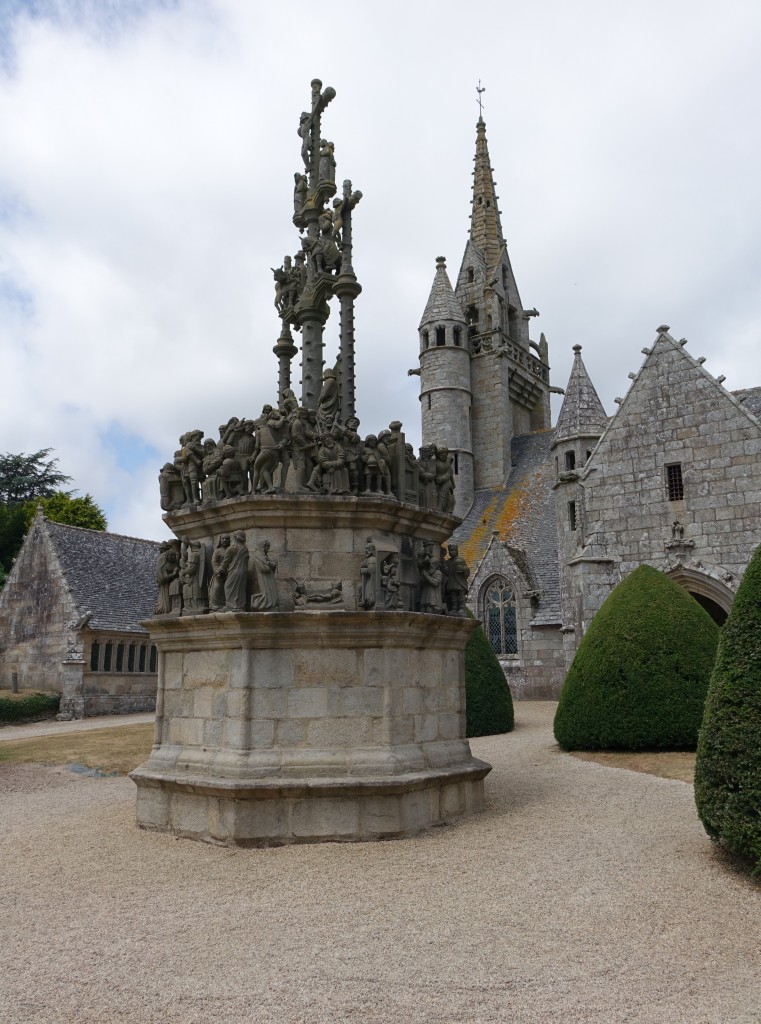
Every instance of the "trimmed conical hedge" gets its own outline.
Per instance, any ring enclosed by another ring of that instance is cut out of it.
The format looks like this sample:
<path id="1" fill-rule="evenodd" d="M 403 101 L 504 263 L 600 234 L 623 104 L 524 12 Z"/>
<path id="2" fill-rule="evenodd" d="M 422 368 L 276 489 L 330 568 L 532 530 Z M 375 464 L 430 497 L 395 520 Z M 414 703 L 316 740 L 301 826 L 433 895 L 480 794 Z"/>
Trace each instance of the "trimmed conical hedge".
<path id="1" fill-rule="evenodd" d="M 565 750 L 695 749 L 720 629 L 702 607 L 682 587 L 649 565 L 642 565 L 625 578 L 605 600 L 582 639 L 563 686 L 554 723 L 555 738 Z"/>
<path id="2" fill-rule="evenodd" d="M 731 612 L 723 628 L 715 665 L 710 684 L 698 746 L 695 775 L 695 798 L 699 816 L 710 836 L 725 842 L 732 851 L 750 860 L 757 873 L 761 872 L 761 546 L 754 554 L 737 591 Z"/>
<path id="3" fill-rule="evenodd" d="M 514 711 L 510 690 L 499 662 L 481 626 L 472 631 L 465 650 L 466 718 L 466 736 L 471 737 L 491 735 L 509 732 L 514 728 Z"/>

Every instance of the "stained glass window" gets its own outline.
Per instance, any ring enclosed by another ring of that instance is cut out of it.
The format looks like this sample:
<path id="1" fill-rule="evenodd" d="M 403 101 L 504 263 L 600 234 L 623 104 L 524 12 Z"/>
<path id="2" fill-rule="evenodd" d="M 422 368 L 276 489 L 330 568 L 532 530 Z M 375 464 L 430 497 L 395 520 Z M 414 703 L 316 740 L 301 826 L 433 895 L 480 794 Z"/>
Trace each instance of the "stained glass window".
<path id="1" fill-rule="evenodd" d="M 517 621 L 514 595 L 508 583 L 503 580 L 498 580 L 489 586 L 485 604 L 485 629 L 489 640 L 494 650 L 498 655 L 507 656 L 518 654 L 517 635 Z"/>

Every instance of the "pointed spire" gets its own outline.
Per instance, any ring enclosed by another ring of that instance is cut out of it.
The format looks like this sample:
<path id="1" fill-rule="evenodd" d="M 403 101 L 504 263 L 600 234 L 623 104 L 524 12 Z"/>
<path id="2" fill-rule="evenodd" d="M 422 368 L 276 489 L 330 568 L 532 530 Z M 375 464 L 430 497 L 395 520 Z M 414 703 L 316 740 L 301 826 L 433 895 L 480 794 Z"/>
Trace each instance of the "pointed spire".
<path id="1" fill-rule="evenodd" d="M 485 123 L 480 115 L 477 125 L 477 132 L 470 237 L 474 245 L 480 250 L 488 267 L 496 266 L 504 241 L 488 148 Z"/>
<path id="2" fill-rule="evenodd" d="M 580 345 L 573 345 L 575 355 L 574 362 L 555 430 L 554 444 L 577 437 L 600 437 L 607 426 L 608 419 L 598 395 L 582 361 Z"/>
<path id="3" fill-rule="evenodd" d="M 446 270 L 446 261 L 444 257 L 437 257 L 436 262 L 436 271 L 430 294 L 420 323 L 420 328 L 437 321 L 453 321 L 463 324 L 467 321 L 456 297 Z"/>

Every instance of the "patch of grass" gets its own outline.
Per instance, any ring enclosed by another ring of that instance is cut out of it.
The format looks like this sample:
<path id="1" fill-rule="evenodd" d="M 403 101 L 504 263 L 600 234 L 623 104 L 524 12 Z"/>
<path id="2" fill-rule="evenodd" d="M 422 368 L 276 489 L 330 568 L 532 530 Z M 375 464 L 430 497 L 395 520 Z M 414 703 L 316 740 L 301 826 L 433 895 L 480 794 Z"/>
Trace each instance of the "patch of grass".
<path id="1" fill-rule="evenodd" d="M 151 723 L 67 733 L 21 740 L 3 741 L 0 733 L 0 763 L 39 763 L 47 765 L 62 765 L 74 763 L 106 773 L 127 774 L 148 758 L 152 746 L 154 727 Z"/>
<path id="2" fill-rule="evenodd" d="M 10 689 L 0 689 L 0 700 L 7 700 L 18 701 L 34 695 L 41 691 L 27 690 L 21 690 L 15 693 Z"/>
<path id="3" fill-rule="evenodd" d="M 574 752 L 573 756 L 585 761 L 590 761 L 610 767 L 638 772 L 689 783 L 693 783 L 696 755 L 692 752 L 684 751 L 652 752 Z"/>

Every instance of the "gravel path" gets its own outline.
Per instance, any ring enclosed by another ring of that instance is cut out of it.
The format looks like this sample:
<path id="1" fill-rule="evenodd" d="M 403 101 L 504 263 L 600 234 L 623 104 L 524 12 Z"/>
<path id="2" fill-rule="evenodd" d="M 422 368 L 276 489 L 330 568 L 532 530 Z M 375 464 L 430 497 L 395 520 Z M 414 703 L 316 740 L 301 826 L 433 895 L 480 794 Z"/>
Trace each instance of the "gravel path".
<path id="1" fill-rule="evenodd" d="M 0 725 L 0 742 L 58 734 L 63 734 L 80 731 L 88 731 L 97 729 L 118 727 L 131 724 L 149 723 L 154 721 L 156 715 L 152 712 L 126 715 L 117 715 L 99 716 L 67 722 L 60 722 L 54 719 L 47 721 L 14 726 L 8 725 Z"/>
<path id="2" fill-rule="evenodd" d="M 761 1020 L 761 888 L 734 870 L 716 852 L 696 819 L 690 785 L 581 761 L 557 751 L 550 732 L 554 704 L 519 703 L 516 732 L 506 737 L 473 741 L 474 754 L 492 762 L 486 813 L 405 842 L 230 851 L 139 831 L 134 826 L 134 787 L 127 779 L 81 778 L 59 768 L 0 767 L 0 1021 L 42 1024 L 192 1024 L 354 1022 L 358 1024 L 575 1024 L 580 1021 L 607 1024 L 759 1024 Z"/>

